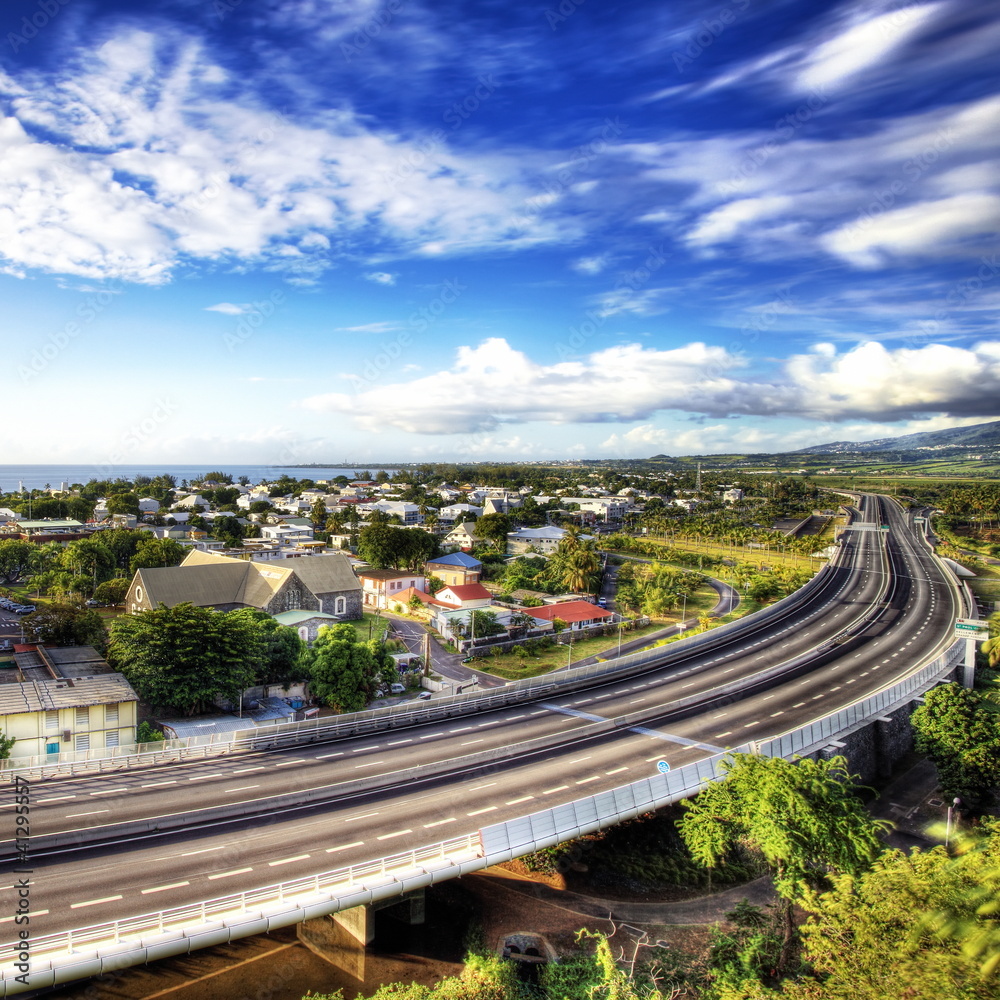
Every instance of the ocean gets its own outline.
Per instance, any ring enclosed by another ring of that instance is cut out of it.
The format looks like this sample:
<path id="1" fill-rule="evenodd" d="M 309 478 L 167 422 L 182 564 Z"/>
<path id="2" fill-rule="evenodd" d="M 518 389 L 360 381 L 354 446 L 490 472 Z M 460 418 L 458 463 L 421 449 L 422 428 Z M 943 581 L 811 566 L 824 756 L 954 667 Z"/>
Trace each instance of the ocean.
<path id="1" fill-rule="evenodd" d="M 298 479 L 326 480 L 342 475 L 354 480 L 358 472 L 369 471 L 373 475 L 382 470 L 394 475 L 398 467 L 363 465 L 349 468 L 339 467 L 305 468 L 264 465 L 218 465 L 210 463 L 199 465 L 128 465 L 110 466 L 96 463 L 76 465 L 0 465 L 0 494 L 50 487 L 58 489 L 63 482 L 84 484 L 90 480 L 111 480 L 121 477 L 132 481 L 138 474 L 152 477 L 162 474 L 174 475 L 179 486 L 183 480 L 195 481 L 214 471 L 230 474 L 235 483 L 242 476 L 247 476 L 252 484 L 278 479 L 283 474 Z"/>

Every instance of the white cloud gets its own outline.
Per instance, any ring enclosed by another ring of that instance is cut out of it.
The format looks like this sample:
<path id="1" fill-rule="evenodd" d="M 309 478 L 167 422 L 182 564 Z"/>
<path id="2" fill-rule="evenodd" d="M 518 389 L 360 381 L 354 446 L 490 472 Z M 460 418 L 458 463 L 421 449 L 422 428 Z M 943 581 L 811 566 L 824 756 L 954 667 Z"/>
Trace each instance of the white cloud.
<path id="1" fill-rule="evenodd" d="M 864 267 L 882 265 L 891 257 L 939 256 L 949 248 L 971 236 L 992 237 L 1000 226 L 1000 196 L 987 193 L 970 193 L 939 200 L 922 202 L 875 216 L 867 215 L 825 236 L 822 241 L 830 251 L 848 261 Z"/>
<path id="2" fill-rule="evenodd" d="M 939 344 L 890 351 L 878 343 L 864 343 L 840 355 L 828 342 L 790 360 L 769 379 L 736 377 L 745 360 L 725 350 L 696 343 L 666 351 L 631 344 L 602 349 L 575 361 L 540 365 L 498 337 L 459 350 L 453 367 L 410 382 L 382 385 L 351 395 L 333 393 L 307 398 L 302 405 L 314 411 L 349 414 L 361 429 L 375 432 L 393 428 L 411 433 L 453 435 L 472 432 L 492 432 L 504 425 L 539 421 L 551 424 L 628 422 L 649 419 L 658 412 L 673 410 L 714 417 L 738 415 L 787 416 L 830 421 L 869 419 L 891 421 L 914 418 L 922 414 L 949 414 L 956 418 L 1000 415 L 1000 341 L 988 341 L 968 350 Z M 649 423 L 628 433 L 649 435 L 649 445 L 662 441 Z"/>
<path id="3" fill-rule="evenodd" d="M 401 324 L 391 321 L 378 321 L 370 323 L 354 326 L 339 327 L 334 329 L 338 332 L 347 332 L 381 334 L 395 331 L 401 329 Z"/>
<path id="4" fill-rule="evenodd" d="M 324 111 L 303 124 L 292 116 L 270 112 L 250 96 L 233 97 L 233 82 L 191 38 L 165 30 L 161 35 L 125 28 L 98 48 L 71 53 L 57 72 L 24 71 L 19 78 L 0 77 L 14 115 L 0 122 L 4 159 L 0 180 L 0 238 L 7 273 L 21 274 L 30 269 L 152 283 L 164 282 L 183 258 L 250 260 L 309 282 L 331 264 L 331 235 L 343 239 L 371 229 L 398 251 L 447 253 L 476 248 L 516 248 L 565 238 L 575 227 L 537 209 L 526 215 L 523 207 L 535 189 L 536 158 L 529 152 L 479 155 L 452 151 L 444 142 L 379 130 L 349 111 Z M 375 272 L 369 280 L 389 282 L 388 272 Z"/>
<path id="5" fill-rule="evenodd" d="M 240 305 L 231 303 L 223 302 L 205 308 L 205 311 L 213 311 L 233 316 L 243 315 L 252 309 L 252 306 L 246 304 Z"/>
<path id="6" fill-rule="evenodd" d="M 609 263 L 609 257 L 604 254 L 580 258 L 570 263 L 570 267 L 574 270 L 582 274 L 591 275 L 595 275 L 605 270 Z"/>
<path id="7" fill-rule="evenodd" d="M 395 285 L 397 275 L 387 272 L 379 271 L 365 274 L 366 280 L 376 283 L 386 285 Z"/>
<path id="8" fill-rule="evenodd" d="M 863 8 L 858 12 L 862 18 L 838 34 L 812 49 L 803 58 L 796 80 L 797 87 L 804 91 L 815 89 L 838 89 L 847 85 L 856 75 L 873 68 L 880 68 L 892 59 L 896 51 L 921 32 L 948 9 L 948 4 L 939 2 L 906 6 L 871 16 L 871 10 Z"/>

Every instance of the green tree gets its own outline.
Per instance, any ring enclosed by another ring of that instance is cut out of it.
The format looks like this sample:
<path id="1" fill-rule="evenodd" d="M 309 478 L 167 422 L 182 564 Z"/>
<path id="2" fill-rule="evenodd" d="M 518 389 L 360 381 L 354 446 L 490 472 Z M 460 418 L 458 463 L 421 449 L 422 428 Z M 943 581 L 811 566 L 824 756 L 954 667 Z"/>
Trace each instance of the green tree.
<path id="1" fill-rule="evenodd" d="M 98 603 L 111 606 L 118 606 L 123 604 L 130 584 L 130 579 L 122 577 L 117 577 L 99 584 L 94 590 L 93 597 Z"/>
<path id="2" fill-rule="evenodd" d="M 506 537 L 508 533 L 514 530 L 514 523 L 508 515 L 500 513 L 486 514 L 478 518 L 475 523 L 475 532 L 479 537 L 492 544 L 497 551 L 503 551 L 506 546 Z"/>
<path id="3" fill-rule="evenodd" d="M 174 539 L 166 538 L 159 538 L 149 535 L 138 543 L 135 553 L 130 559 L 129 568 L 132 574 L 141 569 L 175 566 L 180 564 L 188 550 Z"/>
<path id="4" fill-rule="evenodd" d="M 380 639 L 359 641 L 353 625 L 345 624 L 321 627 L 312 649 L 309 666 L 312 692 L 328 705 L 342 712 L 358 711 L 371 701 L 380 687 L 396 680 L 397 673 L 393 659 L 385 650 L 384 642 Z"/>
<path id="5" fill-rule="evenodd" d="M 58 603 L 49 605 L 26 616 L 22 621 L 26 640 L 36 643 L 49 643 L 60 646 L 81 645 L 91 645 L 103 652 L 107 643 L 107 632 L 102 618 L 95 610 L 67 604 Z"/>
<path id="6" fill-rule="evenodd" d="M 717 992 L 720 1000 L 880 1000 L 893 996 L 915 1000 L 994 1000 L 998 993 L 997 973 L 1000 966 L 1000 930 L 995 916 L 1000 890 L 1000 837 L 994 824 L 988 824 L 982 837 L 962 845 L 956 858 L 940 847 L 927 851 L 887 851 L 862 875 L 832 874 L 829 892 L 809 890 L 799 902 L 810 915 L 802 930 L 807 974 L 785 981 L 779 989 L 769 989 L 750 979 Z"/>
<path id="7" fill-rule="evenodd" d="M 100 579 L 105 579 L 114 567 L 114 557 L 98 538 L 92 537 L 72 541 L 67 544 L 62 554 L 61 561 L 64 566 L 75 574 L 88 576 L 91 581 L 91 589 L 96 587 Z"/>
<path id="8" fill-rule="evenodd" d="M 721 863 L 740 841 L 755 845 L 770 867 L 777 891 L 784 901 L 785 937 L 778 968 L 787 966 L 793 940 L 792 904 L 807 886 L 825 885 L 831 872 L 859 873 L 865 870 L 882 850 L 878 833 L 888 825 L 870 819 L 861 799 L 855 793 L 845 757 L 835 757 L 828 761 L 788 760 L 735 753 L 722 761 L 724 780 L 710 784 L 692 800 L 687 800 L 679 829 L 694 859 L 711 868 Z"/>
<path id="9" fill-rule="evenodd" d="M 244 608 L 229 612 L 229 617 L 235 620 L 245 620 L 256 630 L 260 647 L 261 660 L 256 679 L 259 685 L 285 685 L 304 679 L 308 676 L 308 668 L 304 660 L 307 647 L 294 629 L 281 625 L 264 611 L 254 608 Z"/>
<path id="10" fill-rule="evenodd" d="M 33 558 L 37 548 L 30 542 L 19 539 L 5 539 L 0 542 L 0 581 L 7 585 L 18 582 L 33 566 Z"/>
<path id="11" fill-rule="evenodd" d="M 9 758 L 11 750 L 16 742 L 16 738 L 12 737 L 7 737 L 4 733 L 0 732 L 0 760 Z"/>
<path id="12" fill-rule="evenodd" d="M 238 613 L 224 613 L 183 603 L 171 608 L 162 607 L 118 617 L 111 623 L 108 658 L 125 676 L 145 701 L 169 711 L 191 714 L 207 709 L 218 696 L 236 702 L 244 689 L 254 685 L 262 657 L 259 635 L 253 624 Z"/>
<path id="13" fill-rule="evenodd" d="M 138 516 L 140 512 L 139 507 L 139 498 L 132 492 L 118 493 L 111 495 L 107 498 L 107 509 L 109 515 L 133 515 Z"/>
<path id="14" fill-rule="evenodd" d="M 993 793 L 1000 780 L 1000 718 L 980 692 L 966 689 L 953 683 L 936 686 L 925 695 L 924 703 L 911 716 L 917 750 L 928 755 L 936 766 L 943 792 L 948 799 L 958 796 L 969 806 L 976 806 Z"/>

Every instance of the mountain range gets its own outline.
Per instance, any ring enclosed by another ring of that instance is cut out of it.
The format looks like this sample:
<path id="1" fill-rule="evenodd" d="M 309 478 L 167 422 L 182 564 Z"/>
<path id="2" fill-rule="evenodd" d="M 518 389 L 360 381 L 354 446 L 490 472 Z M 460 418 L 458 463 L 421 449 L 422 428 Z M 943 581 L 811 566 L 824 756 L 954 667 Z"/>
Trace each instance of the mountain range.
<path id="1" fill-rule="evenodd" d="M 896 437 L 860 442 L 838 441 L 797 450 L 788 454 L 816 454 L 890 452 L 956 448 L 980 449 L 1000 446 L 1000 420 L 991 422 L 936 431 L 919 432 Z"/>

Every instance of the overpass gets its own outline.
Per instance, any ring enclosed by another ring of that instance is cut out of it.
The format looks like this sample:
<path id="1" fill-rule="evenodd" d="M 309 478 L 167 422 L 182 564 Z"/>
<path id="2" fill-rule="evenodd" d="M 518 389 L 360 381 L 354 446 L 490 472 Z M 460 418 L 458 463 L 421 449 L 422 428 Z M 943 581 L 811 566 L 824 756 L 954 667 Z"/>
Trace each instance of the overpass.
<path id="1" fill-rule="evenodd" d="M 177 759 L 105 773 L 81 773 L 35 780 L 31 787 L 29 973 L 17 969 L 17 923 L 3 915 L 3 985 L 10 994 L 92 975 L 264 931 L 391 896 L 566 840 L 683 798 L 716 777 L 719 761 L 727 748 L 776 755 L 822 753 L 853 729 L 890 714 L 951 673 L 962 653 L 950 640 L 954 618 L 965 613 L 962 595 L 898 508 L 883 498 L 865 497 L 836 559 L 800 592 L 763 612 L 672 647 L 515 685 L 499 693 L 453 699 L 431 712 L 366 714 L 330 727 L 303 726 L 253 738 L 221 755 L 203 748 L 165 751 Z M 1 846 L 13 860 L 11 840 Z"/>

